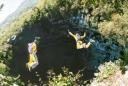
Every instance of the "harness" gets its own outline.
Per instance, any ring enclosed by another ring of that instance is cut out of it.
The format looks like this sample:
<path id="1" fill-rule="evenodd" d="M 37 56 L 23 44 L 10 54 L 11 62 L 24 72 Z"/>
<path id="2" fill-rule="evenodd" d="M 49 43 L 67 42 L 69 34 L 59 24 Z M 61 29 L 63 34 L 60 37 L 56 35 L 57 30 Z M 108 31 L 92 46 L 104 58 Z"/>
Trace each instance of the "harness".
<path id="1" fill-rule="evenodd" d="M 31 67 L 33 69 L 34 68 L 39 64 L 38 61 L 38 59 L 36 55 L 37 49 L 36 43 L 34 41 L 33 43 L 29 43 L 28 45 L 29 59 L 29 63 L 28 61 L 27 65 L 29 69 L 30 72 Z"/>
<path id="2" fill-rule="evenodd" d="M 37 52 L 37 48 L 35 43 L 29 43 L 28 46 L 28 52 L 32 54 L 35 54 Z"/>

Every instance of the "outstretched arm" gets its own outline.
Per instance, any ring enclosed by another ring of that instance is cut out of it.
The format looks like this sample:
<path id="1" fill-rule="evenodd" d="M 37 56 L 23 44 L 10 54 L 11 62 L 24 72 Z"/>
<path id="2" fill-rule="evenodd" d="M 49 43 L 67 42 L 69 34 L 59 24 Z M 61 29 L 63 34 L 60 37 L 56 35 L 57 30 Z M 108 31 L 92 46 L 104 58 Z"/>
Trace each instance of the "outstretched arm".
<path id="1" fill-rule="evenodd" d="M 81 36 L 81 39 L 83 39 L 86 35 L 85 31 L 83 36 Z"/>
<path id="2" fill-rule="evenodd" d="M 75 37 L 75 35 L 68 30 L 69 35 L 72 35 L 70 36 Z"/>

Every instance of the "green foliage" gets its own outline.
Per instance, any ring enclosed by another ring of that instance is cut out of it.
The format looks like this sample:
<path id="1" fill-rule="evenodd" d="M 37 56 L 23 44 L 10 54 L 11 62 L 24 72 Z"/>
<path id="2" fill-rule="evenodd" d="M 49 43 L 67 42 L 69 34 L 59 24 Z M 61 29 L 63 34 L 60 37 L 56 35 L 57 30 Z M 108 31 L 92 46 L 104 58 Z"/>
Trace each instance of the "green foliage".
<path id="1" fill-rule="evenodd" d="M 55 0 L 56 3 L 54 5 L 48 4 L 45 6 L 45 11 L 47 14 L 49 16 L 53 18 L 60 19 L 66 19 L 64 20 L 71 18 L 73 16 L 77 16 L 82 14 L 87 17 L 86 18 L 88 23 L 91 22 L 91 27 L 98 27 L 98 23 L 105 20 L 111 20 L 111 15 L 114 13 L 124 14 L 122 13 L 125 12 L 124 7 L 124 3 L 128 3 L 127 2 L 126 0 L 108 0 L 110 1 L 106 0 Z M 88 17 L 87 15 L 89 15 L 89 19 Z M 48 3 L 50 3 L 49 1 Z"/>
<path id="2" fill-rule="evenodd" d="M 28 10 L 21 15 L 20 15 L 18 19 L 17 19 L 12 23 L 5 28 L 4 27 L 5 30 L 1 36 L 0 41 L 0 45 L 3 45 L 6 41 L 7 43 L 7 39 L 11 37 L 11 35 L 17 34 L 17 36 L 20 32 L 20 29 L 25 26 L 31 26 L 35 24 L 40 22 L 43 23 L 45 23 L 41 21 L 44 17 L 50 18 L 54 18 L 59 20 L 64 19 L 68 19 L 75 15 L 76 16 L 80 13 L 85 15 L 86 14 L 90 15 L 89 19 L 91 23 L 91 26 L 95 26 L 94 25 L 98 27 L 98 31 L 105 37 L 117 39 L 117 40 L 121 45 L 125 46 L 128 42 L 128 33 L 127 35 L 128 19 L 127 0 L 40 0 L 38 4 L 33 8 Z M 81 74 L 77 73 L 78 74 L 73 74 L 73 73 L 64 68 L 63 71 L 63 73 L 58 75 L 52 72 L 49 72 L 49 82 L 48 82 L 50 86 L 62 86 L 60 85 L 76 86 L 81 85 L 83 82 L 80 84 L 78 83 L 81 77 Z M 96 75 L 97 80 L 100 81 L 104 79 L 104 78 L 108 78 L 111 75 L 115 73 L 118 69 L 118 67 L 112 63 L 110 61 L 109 63 L 105 63 L 105 64 L 99 67 L 100 72 Z M 9 50 L 6 52 L 2 51 L 4 50 L 4 48 L 0 48 L 0 59 L 8 62 L 11 58 L 12 60 L 12 52 L 13 51 Z M 4 73 L 6 70 L 6 68 L 4 64 L 0 65 L 0 73 Z M 16 81 L 11 77 L 7 77 L 5 80 L 9 83 L 14 82 Z M 128 53 L 127 50 L 123 57 L 125 62 L 128 63 Z M 123 15 L 118 15 L 121 14 Z"/>
<path id="3" fill-rule="evenodd" d="M 1 63 L 0 64 L 0 74 L 7 74 L 9 69 L 5 64 Z"/>
<path id="4" fill-rule="evenodd" d="M 1 47 L 2 46 L 4 45 L 11 36 L 16 34 L 17 35 L 21 32 L 21 28 L 24 29 L 23 27 L 27 25 L 31 25 L 35 23 L 36 22 L 38 22 L 39 17 L 40 19 L 39 13 L 39 9 L 40 11 L 44 8 L 45 0 L 41 1 L 43 0 L 39 0 L 39 1 L 36 6 L 28 10 L 27 10 L 21 14 L 18 18 L 17 18 L 11 23 L 7 25 L 9 26 L 4 27 L 4 29 L 1 35 L 0 40 L 0 47 L 0 51 L 3 51 L 4 47 Z"/>
<path id="5" fill-rule="evenodd" d="M 77 15 L 77 14 L 82 12 L 84 14 L 89 13 L 89 14 L 91 13 L 93 18 L 92 18 L 91 22 L 94 23 L 98 22 L 96 17 L 99 17 L 99 15 L 108 19 L 109 15 L 109 13 L 111 14 L 117 8 L 122 9 L 122 4 L 126 2 L 125 0 L 107 0 L 51 0 L 43 0 L 45 1 L 39 0 L 39 2 L 34 8 L 30 9 L 25 12 L 17 19 L 7 27 L 6 26 L 2 35 L 1 34 L 0 45 L 1 45 L 5 42 L 6 42 L 8 38 L 12 35 L 20 33 L 20 28 L 24 26 L 31 26 L 36 23 L 40 22 L 42 20 L 43 16 L 52 16 L 52 18 L 56 18 L 65 19 L 72 17 L 72 15 Z M 89 7 L 91 7 L 93 11 L 91 12 L 85 12 L 91 8 Z"/>
<path id="6" fill-rule="evenodd" d="M 10 76 L 5 76 L 1 74 L 0 75 L 0 86 L 24 86 L 24 83 L 22 82 L 18 79 L 14 77 Z"/>
<path id="7" fill-rule="evenodd" d="M 97 73 L 95 73 L 96 79 L 97 81 L 101 81 L 109 77 L 111 77 L 109 76 L 115 74 L 115 72 L 119 71 L 119 68 L 115 63 L 111 62 L 107 62 L 102 65 L 100 65 L 98 69 L 99 69 L 99 72 Z"/>
<path id="8" fill-rule="evenodd" d="M 83 76 L 78 72 L 77 74 L 73 74 L 71 71 L 70 73 L 68 69 L 64 67 L 65 68 L 61 68 L 63 69 L 63 73 L 59 74 L 60 75 L 56 75 L 51 69 L 48 73 L 49 77 L 48 75 L 49 82 L 48 80 L 48 86 L 74 86 L 83 85 L 84 83 L 85 82 L 81 80 L 80 82 L 80 78 Z"/>
<path id="9" fill-rule="evenodd" d="M 126 64 L 128 64 L 128 48 L 125 48 L 124 51 L 124 55 L 122 57 Z"/>
<path id="10" fill-rule="evenodd" d="M 120 60 L 119 58 L 119 63 L 120 69 L 123 71 L 121 72 L 126 72 L 124 71 L 128 68 L 124 68 L 128 65 L 128 48 L 124 48 L 124 54 L 121 58 Z"/>
<path id="11" fill-rule="evenodd" d="M 0 52 L 0 61 L 3 61 L 4 63 L 8 64 L 13 57 L 12 52 L 13 54 L 12 49 L 8 49 L 8 51 L 6 51 Z"/>
<path id="12" fill-rule="evenodd" d="M 128 15 L 125 14 L 121 16 L 122 15 L 117 14 L 113 14 L 112 16 L 112 20 L 110 21 L 106 21 L 99 23 L 98 27 L 99 25 L 99 29 L 98 29 L 100 33 L 106 37 L 117 40 L 117 42 L 118 42 L 123 46 L 125 47 L 128 42 L 128 37 L 127 39 L 128 35 L 127 33 L 128 33 L 127 29 L 128 27 L 128 23 L 127 18 L 128 20 Z"/>

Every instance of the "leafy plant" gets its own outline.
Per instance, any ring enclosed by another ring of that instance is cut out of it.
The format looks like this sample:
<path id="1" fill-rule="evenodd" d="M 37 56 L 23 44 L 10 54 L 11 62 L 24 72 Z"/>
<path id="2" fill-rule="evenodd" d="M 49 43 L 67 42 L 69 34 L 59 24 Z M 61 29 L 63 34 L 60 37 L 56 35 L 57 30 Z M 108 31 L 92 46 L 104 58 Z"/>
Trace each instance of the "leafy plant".
<path id="1" fill-rule="evenodd" d="M 16 77 L 17 78 L 7 75 L 6 76 L 1 74 L 0 75 L 0 86 L 11 86 L 9 85 L 14 86 L 20 86 L 18 85 L 23 86 L 24 86 L 24 83 L 18 79 L 19 78 L 19 75 L 18 78 Z"/>
<path id="2" fill-rule="evenodd" d="M 124 71 L 128 69 L 128 48 L 124 48 L 124 53 L 122 57 L 121 58 L 120 60 L 119 58 L 119 63 L 120 69 L 123 71 L 121 72 L 126 72 Z"/>
<path id="3" fill-rule="evenodd" d="M 118 72 L 119 68 L 115 63 L 111 62 L 107 62 L 105 63 L 101 65 L 100 65 L 98 69 L 99 69 L 99 72 L 97 73 L 95 73 L 96 79 L 97 81 L 101 81 L 109 77 L 111 76 L 109 75 L 113 75 L 117 70 Z"/>
<path id="4" fill-rule="evenodd" d="M 8 68 L 5 64 L 1 63 L 0 64 L 0 74 L 7 74 Z"/>
<path id="5" fill-rule="evenodd" d="M 84 83 L 85 82 L 81 80 L 80 82 L 80 78 L 83 76 L 78 72 L 77 74 L 72 74 L 74 73 L 70 72 L 69 71 L 67 68 L 63 67 L 63 69 L 62 67 L 63 73 L 58 74 L 60 75 L 55 74 L 52 70 L 48 71 L 48 80 L 49 78 L 48 85 L 51 86 L 74 86 L 83 85 Z"/>

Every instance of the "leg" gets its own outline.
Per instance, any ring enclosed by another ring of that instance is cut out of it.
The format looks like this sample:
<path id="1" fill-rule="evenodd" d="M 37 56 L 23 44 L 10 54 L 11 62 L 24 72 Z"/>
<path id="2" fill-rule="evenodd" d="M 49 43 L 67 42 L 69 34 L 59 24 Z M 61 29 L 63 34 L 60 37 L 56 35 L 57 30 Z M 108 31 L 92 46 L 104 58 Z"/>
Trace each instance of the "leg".
<path id="1" fill-rule="evenodd" d="M 31 71 L 31 67 L 29 62 L 27 63 L 26 64 L 26 65 L 29 71 Z"/>
<path id="2" fill-rule="evenodd" d="M 33 57 L 32 65 L 31 63 L 31 68 L 33 69 L 38 66 L 36 65 L 39 65 L 37 55 L 35 54 L 34 53 L 32 57 Z"/>
<path id="3" fill-rule="evenodd" d="M 34 56 L 35 60 L 33 61 L 38 62 L 38 58 L 36 54 L 34 54 Z"/>
<path id="4" fill-rule="evenodd" d="M 26 63 L 26 65 L 29 70 L 30 71 L 31 71 L 32 65 L 34 61 L 34 59 L 35 59 L 33 54 L 29 54 L 29 61 L 30 62 Z"/>
<path id="5" fill-rule="evenodd" d="M 89 42 L 87 43 L 89 44 L 83 43 L 83 48 L 90 48 L 88 47 L 92 44 Z"/>

